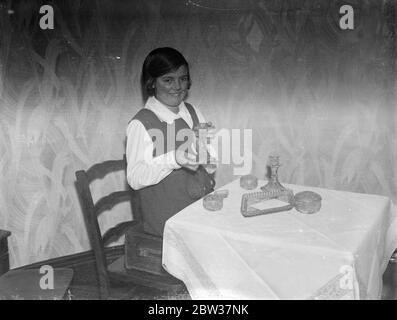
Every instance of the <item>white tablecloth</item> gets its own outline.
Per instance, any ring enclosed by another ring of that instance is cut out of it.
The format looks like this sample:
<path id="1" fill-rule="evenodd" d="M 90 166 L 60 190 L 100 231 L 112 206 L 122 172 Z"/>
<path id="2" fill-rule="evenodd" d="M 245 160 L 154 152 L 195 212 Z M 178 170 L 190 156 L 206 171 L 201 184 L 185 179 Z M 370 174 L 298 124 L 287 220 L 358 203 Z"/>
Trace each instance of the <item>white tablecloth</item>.
<path id="1" fill-rule="evenodd" d="M 387 197 L 284 184 L 296 193 L 305 190 L 317 192 L 322 198 L 322 206 L 319 212 L 311 215 L 300 213 L 294 209 L 284 212 L 246 218 L 240 214 L 241 197 L 243 193 L 252 192 L 240 188 L 239 179 L 219 189 L 229 190 L 229 197 L 224 199 L 223 210 L 214 212 L 203 209 L 202 200 L 197 201 L 168 220 L 165 227 L 163 246 L 163 265 L 167 271 L 185 282 L 192 299 L 380 299 L 382 287 L 382 275 L 386 268 L 389 258 L 397 246 L 397 209 Z M 259 181 L 258 191 L 267 181 Z"/>

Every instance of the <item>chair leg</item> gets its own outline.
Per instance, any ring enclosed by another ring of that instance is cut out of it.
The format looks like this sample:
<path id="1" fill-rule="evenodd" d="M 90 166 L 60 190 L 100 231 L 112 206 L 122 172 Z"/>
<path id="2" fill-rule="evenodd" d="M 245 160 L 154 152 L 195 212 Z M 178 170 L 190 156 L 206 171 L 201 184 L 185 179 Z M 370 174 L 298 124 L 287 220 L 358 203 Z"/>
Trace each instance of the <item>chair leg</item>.
<path id="1" fill-rule="evenodd" d="M 97 266 L 99 290 L 99 296 L 101 300 L 107 300 L 110 294 L 109 291 L 109 285 L 110 287 L 109 279 L 106 273 L 106 271 L 100 270 L 103 268 L 101 268 L 98 266 Z"/>
<path id="2" fill-rule="evenodd" d="M 103 300 L 107 300 L 109 297 L 109 293 L 108 286 L 100 285 L 99 290 L 100 299 Z"/>

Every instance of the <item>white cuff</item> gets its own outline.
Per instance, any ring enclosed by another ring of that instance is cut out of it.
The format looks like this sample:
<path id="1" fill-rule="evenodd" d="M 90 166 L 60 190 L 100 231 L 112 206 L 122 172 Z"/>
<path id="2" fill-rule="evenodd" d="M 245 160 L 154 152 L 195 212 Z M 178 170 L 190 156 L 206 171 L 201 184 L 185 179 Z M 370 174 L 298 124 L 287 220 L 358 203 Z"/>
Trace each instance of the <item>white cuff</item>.
<path id="1" fill-rule="evenodd" d="M 175 155 L 175 151 L 171 151 L 167 153 L 153 158 L 153 164 L 162 164 L 166 167 L 170 169 L 178 169 L 182 167 L 176 162 Z"/>

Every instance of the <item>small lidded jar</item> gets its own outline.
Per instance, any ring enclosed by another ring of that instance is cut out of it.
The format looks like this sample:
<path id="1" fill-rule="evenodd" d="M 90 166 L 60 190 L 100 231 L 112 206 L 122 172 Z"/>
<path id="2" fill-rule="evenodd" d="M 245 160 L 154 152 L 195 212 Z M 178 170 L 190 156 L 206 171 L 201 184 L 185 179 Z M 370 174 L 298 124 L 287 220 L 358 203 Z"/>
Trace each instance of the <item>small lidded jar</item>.
<path id="1" fill-rule="evenodd" d="M 296 194 L 295 193 L 294 200 L 294 205 L 296 210 L 302 213 L 308 214 L 312 214 L 317 212 L 320 210 L 321 206 L 321 201 L 322 199 L 320 195 L 314 192 L 310 191 L 303 191 Z"/>
<path id="2" fill-rule="evenodd" d="M 250 175 L 245 175 L 240 178 L 240 186 L 245 189 L 247 190 L 251 190 L 257 188 L 258 184 L 258 180 L 254 175 L 248 174 Z"/>

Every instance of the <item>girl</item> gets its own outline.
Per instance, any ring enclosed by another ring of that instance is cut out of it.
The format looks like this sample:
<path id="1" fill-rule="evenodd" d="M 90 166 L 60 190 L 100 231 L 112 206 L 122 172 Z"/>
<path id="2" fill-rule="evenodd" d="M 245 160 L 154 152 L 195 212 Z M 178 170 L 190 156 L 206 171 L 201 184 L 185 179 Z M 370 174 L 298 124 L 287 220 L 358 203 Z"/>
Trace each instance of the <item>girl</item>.
<path id="1" fill-rule="evenodd" d="M 215 184 L 213 177 L 216 166 L 203 166 L 197 159 L 196 141 L 192 129 L 200 123 L 204 123 L 205 119 L 198 109 L 184 101 L 187 97 L 191 84 L 189 66 L 182 54 L 173 48 L 166 47 L 156 49 L 149 53 L 143 64 L 141 79 L 141 87 L 145 106 L 133 118 L 128 124 L 126 152 L 127 162 L 127 180 L 129 184 L 136 192 L 139 202 L 145 231 L 155 235 L 162 236 L 166 220 L 190 204 L 212 191 Z"/>

